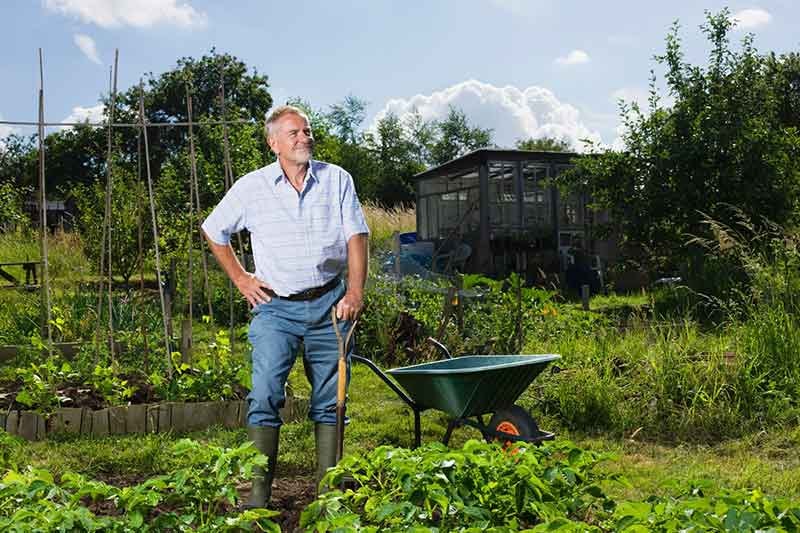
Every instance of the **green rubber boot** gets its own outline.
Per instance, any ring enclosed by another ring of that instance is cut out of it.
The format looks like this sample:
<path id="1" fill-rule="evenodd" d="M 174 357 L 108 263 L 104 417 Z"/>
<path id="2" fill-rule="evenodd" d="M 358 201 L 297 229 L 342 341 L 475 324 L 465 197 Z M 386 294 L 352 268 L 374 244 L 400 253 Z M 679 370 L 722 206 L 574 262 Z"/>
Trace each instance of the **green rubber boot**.
<path id="1" fill-rule="evenodd" d="M 253 441 L 257 449 L 269 459 L 266 470 L 262 467 L 253 468 L 253 481 L 249 501 L 245 504 L 245 508 L 265 508 L 269 502 L 277 457 L 279 437 L 279 427 L 247 426 L 248 439 Z"/>
<path id="2" fill-rule="evenodd" d="M 337 443 L 337 433 L 335 425 L 316 423 L 315 428 L 316 454 L 317 460 L 316 483 L 318 494 L 326 492 L 327 488 L 320 489 L 319 484 L 328 469 L 336 465 Z"/>

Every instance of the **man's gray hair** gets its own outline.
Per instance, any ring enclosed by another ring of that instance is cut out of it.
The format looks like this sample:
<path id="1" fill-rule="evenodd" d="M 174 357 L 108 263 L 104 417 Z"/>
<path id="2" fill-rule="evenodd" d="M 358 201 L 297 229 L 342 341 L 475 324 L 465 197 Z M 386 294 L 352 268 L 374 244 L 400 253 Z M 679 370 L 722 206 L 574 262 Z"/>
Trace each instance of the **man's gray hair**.
<path id="1" fill-rule="evenodd" d="M 276 108 L 265 117 L 264 131 L 265 137 L 269 138 L 274 132 L 275 123 L 283 116 L 289 114 L 294 114 L 306 120 L 310 125 L 310 120 L 307 114 L 301 109 L 295 106 L 289 105 L 283 105 Z"/>

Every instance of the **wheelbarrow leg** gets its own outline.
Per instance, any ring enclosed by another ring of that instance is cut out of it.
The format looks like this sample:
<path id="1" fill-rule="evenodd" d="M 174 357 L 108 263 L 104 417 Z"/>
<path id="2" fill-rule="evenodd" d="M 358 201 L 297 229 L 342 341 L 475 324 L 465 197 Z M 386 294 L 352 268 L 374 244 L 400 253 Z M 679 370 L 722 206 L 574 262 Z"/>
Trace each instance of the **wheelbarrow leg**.
<path id="1" fill-rule="evenodd" d="M 451 437 L 453 430 L 461 425 L 461 421 L 457 419 L 454 419 L 449 422 L 447 429 L 443 438 L 442 443 L 447 446 Z"/>
<path id="2" fill-rule="evenodd" d="M 414 439 L 415 437 L 414 444 L 414 448 L 419 448 L 421 445 L 421 428 L 420 411 L 414 408 Z"/>

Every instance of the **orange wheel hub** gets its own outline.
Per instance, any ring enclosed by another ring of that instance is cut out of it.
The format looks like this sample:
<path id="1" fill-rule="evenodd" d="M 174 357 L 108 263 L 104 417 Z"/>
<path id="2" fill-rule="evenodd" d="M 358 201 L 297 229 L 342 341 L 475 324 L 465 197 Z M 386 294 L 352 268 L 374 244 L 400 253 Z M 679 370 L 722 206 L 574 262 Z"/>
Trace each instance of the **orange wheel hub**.
<path id="1" fill-rule="evenodd" d="M 496 430 L 510 435 L 519 436 L 520 432 L 518 428 L 511 422 L 507 421 L 503 421 L 497 425 Z"/>

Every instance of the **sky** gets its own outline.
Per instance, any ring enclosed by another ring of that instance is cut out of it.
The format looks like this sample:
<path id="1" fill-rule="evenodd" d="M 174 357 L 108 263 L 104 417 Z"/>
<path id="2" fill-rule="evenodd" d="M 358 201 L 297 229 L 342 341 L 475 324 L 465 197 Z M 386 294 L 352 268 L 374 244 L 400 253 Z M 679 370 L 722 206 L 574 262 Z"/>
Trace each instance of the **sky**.
<path id="1" fill-rule="evenodd" d="M 200 57 L 214 48 L 233 54 L 269 79 L 270 91 L 277 105 L 297 96 L 323 110 L 351 95 L 368 101 L 366 128 L 389 111 L 402 116 L 416 109 L 425 119 L 444 118 L 450 105 L 462 109 L 473 124 L 492 129 L 496 145 L 512 147 L 519 138 L 550 136 L 564 139 L 582 150 L 584 138 L 614 147 L 620 136 L 619 100 L 645 102 L 651 69 L 661 79 L 664 70 L 652 58 L 664 51 L 664 39 L 673 22 L 678 21 L 687 61 L 705 65 L 709 46 L 699 29 L 707 11 L 718 12 L 726 6 L 736 20 L 734 42 L 753 32 L 758 51 L 782 53 L 800 50 L 800 4 L 797 0 L 648 2 L 627 0 L 600 2 L 569 0 L 294 0 L 290 2 L 246 0 L 3 0 L 0 6 L 5 50 L 0 56 L 0 120 L 36 121 L 38 113 L 38 48 L 43 48 L 46 121 L 99 120 L 99 98 L 108 91 L 109 69 L 116 49 L 120 49 L 119 84 L 121 91 L 136 83 L 145 72 L 161 73 L 174 67 L 179 57 Z M 0 138 L 11 133 L 33 134 L 35 128 L 0 126 Z"/>

